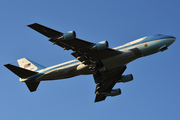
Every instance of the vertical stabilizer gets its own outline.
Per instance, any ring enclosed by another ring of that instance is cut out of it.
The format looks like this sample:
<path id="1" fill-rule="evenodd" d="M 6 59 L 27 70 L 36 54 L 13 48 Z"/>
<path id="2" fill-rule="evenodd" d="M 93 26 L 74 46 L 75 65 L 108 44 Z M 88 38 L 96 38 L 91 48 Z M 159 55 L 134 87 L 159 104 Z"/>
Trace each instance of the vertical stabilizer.
<path id="1" fill-rule="evenodd" d="M 17 61 L 20 67 L 31 71 L 37 71 L 45 68 L 45 67 L 33 61 L 29 60 L 25 58 L 22 58 L 18 60 Z"/>

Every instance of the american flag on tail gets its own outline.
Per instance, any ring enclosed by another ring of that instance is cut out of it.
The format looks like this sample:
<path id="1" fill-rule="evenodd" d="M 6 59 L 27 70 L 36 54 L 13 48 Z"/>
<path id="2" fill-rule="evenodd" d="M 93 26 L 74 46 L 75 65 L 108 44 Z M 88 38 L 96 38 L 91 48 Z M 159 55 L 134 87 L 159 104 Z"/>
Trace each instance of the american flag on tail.
<path id="1" fill-rule="evenodd" d="M 25 68 L 26 68 L 30 67 L 31 63 L 27 63 L 29 64 L 25 64 L 24 67 Z"/>

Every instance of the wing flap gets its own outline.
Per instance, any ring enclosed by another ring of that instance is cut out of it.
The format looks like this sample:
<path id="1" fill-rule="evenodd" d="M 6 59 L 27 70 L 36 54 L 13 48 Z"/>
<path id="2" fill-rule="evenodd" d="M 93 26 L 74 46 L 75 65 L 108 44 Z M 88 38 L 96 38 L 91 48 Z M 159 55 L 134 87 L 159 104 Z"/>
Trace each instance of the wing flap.
<path id="1" fill-rule="evenodd" d="M 65 46 L 67 50 L 70 49 L 72 49 L 74 52 L 74 50 L 78 50 L 85 47 L 87 48 L 89 46 L 93 45 L 93 43 L 83 40 L 82 40 L 78 38 L 77 38 L 70 40 L 59 40 L 61 41 L 54 39 L 56 38 L 52 38 L 48 41 L 50 41 L 56 44 L 61 47 L 65 48 Z"/>

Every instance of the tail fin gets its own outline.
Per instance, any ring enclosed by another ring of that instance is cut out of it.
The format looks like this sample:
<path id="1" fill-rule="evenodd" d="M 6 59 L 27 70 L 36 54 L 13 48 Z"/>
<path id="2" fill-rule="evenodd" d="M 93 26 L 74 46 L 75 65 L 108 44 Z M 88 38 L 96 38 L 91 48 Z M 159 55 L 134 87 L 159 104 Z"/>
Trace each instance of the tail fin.
<path id="1" fill-rule="evenodd" d="M 29 60 L 25 58 L 22 58 L 18 60 L 17 61 L 20 67 L 31 71 L 37 71 L 45 68 L 45 67 L 33 61 Z"/>

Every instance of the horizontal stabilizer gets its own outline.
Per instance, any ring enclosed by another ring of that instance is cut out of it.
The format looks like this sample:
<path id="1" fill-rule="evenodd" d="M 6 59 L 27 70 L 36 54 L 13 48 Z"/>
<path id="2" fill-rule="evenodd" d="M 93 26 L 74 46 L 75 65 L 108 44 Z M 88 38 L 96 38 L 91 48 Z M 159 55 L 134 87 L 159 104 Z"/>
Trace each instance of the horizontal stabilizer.
<path id="1" fill-rule="evenodd" d="M 40 82 L 25 82 L 30 91 L 31 92 L 37 91 L 36 90 Z"/>
<path id="2" fill-rule="evenodd" d="M 38 72 L 31 71 L 26 69 L 15 66 L 10 64 L 5 64 L 7 65 L 3 65 L 10 70 L 15 74 L 21 78 L 27 78 L 34 75 L 38 73 Z"/>

